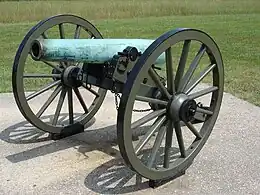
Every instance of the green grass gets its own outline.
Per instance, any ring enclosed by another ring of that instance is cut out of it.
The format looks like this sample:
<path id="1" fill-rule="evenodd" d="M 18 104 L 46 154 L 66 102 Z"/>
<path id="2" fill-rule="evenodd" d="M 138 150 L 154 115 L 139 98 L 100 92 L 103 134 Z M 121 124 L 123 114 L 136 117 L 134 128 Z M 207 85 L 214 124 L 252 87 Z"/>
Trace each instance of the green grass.
<path id="1" fill-rule="evenodd" d="M 36 24 L 35 20 L 39 20 L 57 13 L 74 13 L 82 16 L 94 23 L 102 33 L 104 37 L 110 37 L 155 38 L 167 31 L 179 27 L 184 27 L 197 28 L 206 32 L 215 39 L 221 50 L 224 62 L 225 70 L 225 91 L 260 106 L 260 30 L 259 26 L 260 20 L 260 1 L 255 0 L 243 1 L 224 1 L 218 0 L 207 2 L 206 0 L 192 1 L 164 1 L 160 4 L 155 0 L 150 1 L 150 7 L 146 7 L 148 1 L 139 1 L 142 7 L 137 9 L 136 1 L 123 1 L 118 4 L 110 2 L 108 8 L 105 10 L 104 0 L 100 1 L 96 0 L 96 11 L 94 11 L 94 4 L 86 0 L 86 7 L 78 5 L 78 2 L 72 1 L 60 4 L 54 9 L 52 9 L 54 5 L 58 5 L 59 1 L 53 2 L 42 2 L 43 6 L 49 4 L 49 9 L 40 7 L 40 12 L 33 11 L 35 7 L 40 2 L 33 2 L 30 8 L 26 8 L 31 10 L 30 14 L 21 9 L 26 7 L 26 2 L 19 2 L 20 9 L 16 12 L 7 14 L 8 11 L 17 9 L 17 4 L 11 3 L 16 6 L 10 6 L 11 2 L 0 2 L 0 23 L 0 41 L 1 45 L 0 50 L 1 55 L 0 62 L 0 92 L 9 92 L 12 90 L 11 85 L 11 79 L 12 65 L 15 53 L 21 41 L 26 33 L 32 26 Z M 159 6 L 158 11 L 155 7 L 155 4 Z M 163 6 L 167 7 L 167 11 L 163 9 Z M 31 14 L 32 18 L 26 17 Z M 48 11 L 43 14 L 44 9 Z M 125 9 L 117 9 L 122 7 Z"/>
<path id="2" fill-rule="evenodd" d="M 63 13 L 73 13 L 89 19 L 117 19 L 139 17 L 146 17 L 157 16 L 155 17 L 178 15 L 202 15 L 237 14 L 260 13 L 260 0 L 202 0 L 126 0 L 90 0 L 78 1 L 72 0 L 74 1 L 27 1 L 11 2 L 13 1 L 0 2 L 0 23 L 22 22 L 27 21 L 35 21 L 51 15 Z"/>

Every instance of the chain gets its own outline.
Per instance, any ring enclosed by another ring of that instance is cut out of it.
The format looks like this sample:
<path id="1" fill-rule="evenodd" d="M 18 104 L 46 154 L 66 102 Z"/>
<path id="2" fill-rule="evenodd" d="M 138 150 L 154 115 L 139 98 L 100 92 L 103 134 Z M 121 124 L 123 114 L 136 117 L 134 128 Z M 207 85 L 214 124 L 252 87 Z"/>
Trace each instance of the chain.
<path id="1" fill-rule="evenodd" d="M 115 94 L 115 100 L 116 110 L 120 109 L 119 108 L 118 97 L 120 100 L 120 95 L 118 93 L 114 92 Z"/>
<path id="2" fill-rule="evenodd" d="M 113 91 L 111 92 L 115 94 L 115 101 L 116 109 L 118 110 L 119 109 L 119 105 L 118 100 L 119 99 L 121 98 L 119 94 L 117 92 Z M 133 109 L 133 112 L 147 112 L 152 110 L 152 108 L 148 108 L 150 109 Z M 161 77 L 158 75 L 160 78 L 161 82 L 165 85 L 165 81 L 163 77 Z"/>
<path id="3" fill-rule="evenodd" d="M 120 101 L 121 96 L 120 98 L 119 92 L 118 94 L 116 91 L 110 91 L 115 94 L 115 100 L 116 110 L 120 109 L 119 108 L 119 103 L 118 98 Z M 152 110 L 152 108 L 148 108 L 150 109 L 133 109 L 133 112 L 147 112 Z M 161 82 L 165 85 L 165 81 L 164 78 L 158 75 L 160 78 Z M 161 70 L 161 69 L 154 66 L 151 68 L 156 69 L 157 69 Z"/>
<path id="4" fill-rule="evenodd" d="M 119 93 L 114 92 L 115 94 L 115 101 L 116 109 L 118 110 L 119 109 L 119 105 L 118 100 L 119 99 L 121 98 L 119 94 Z M 147 112 L 153 110 L 151 108 L 149 109 L 138 109 L 140 110 L 136 109 L 133 109 L 133 112 Z"/>

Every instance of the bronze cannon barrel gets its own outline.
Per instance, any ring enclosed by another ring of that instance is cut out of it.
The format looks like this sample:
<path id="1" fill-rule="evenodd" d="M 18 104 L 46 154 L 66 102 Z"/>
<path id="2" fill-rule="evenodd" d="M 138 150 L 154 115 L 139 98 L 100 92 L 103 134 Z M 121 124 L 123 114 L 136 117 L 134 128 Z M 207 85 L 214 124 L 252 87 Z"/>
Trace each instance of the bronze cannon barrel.
<path id="1" fill-rule="evenodd" d="M 57 61 L 74 61 L 78 62 L 99 63 L 103 63 L 111 58 L 119 52 L 123 51 L 126 47 L 131 46 L 137 48 L 139 52 L 144 52 L 154 40 L 146 39 L 42 39 L 33 41 L 31 48 L 31 55 L 34 60 Z M 161 64 L 165 63 L 165 58 L 164 53 L 157 58 L 155 64 Z"/>

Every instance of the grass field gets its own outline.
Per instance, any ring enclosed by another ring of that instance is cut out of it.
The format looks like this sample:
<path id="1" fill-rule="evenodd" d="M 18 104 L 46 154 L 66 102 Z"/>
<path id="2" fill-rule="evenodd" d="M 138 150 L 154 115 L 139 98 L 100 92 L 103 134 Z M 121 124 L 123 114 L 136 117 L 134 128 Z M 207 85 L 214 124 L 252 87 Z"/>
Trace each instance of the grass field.
<path id="1" fill-rule="evenodd" d="M 238 0 L 200 0 L 196 1 L 190 0 L 183 1 L 179 0 L 174 1 L 166 0 L 162 1 L 156 0 L 147 0 L 139 1 L 135 0 L 113 1 L 98 0 L 94 1 L 60 1 L 0 2 L 0 51 L 1 55 L 0 62 L 0 92 L 9 92 L 12 90 L 11 85 L 11 80 L 12 64 L 16 50 L 27 31 L 40 20 L 55 14 L 64 13 L 72 13 L 88 19 L 97 26 L 102 33 L 104 37 L 126 37 L 155 38 L 167 31 L 179 27 L 184 27 L 197 28 L 205 31 L 214 38 L 221 50 L 223 57 L 225 68 L 225 91 L 235 95 L 248 101 L 260 106 L 260 30 L 259 26 L 260 20 L 260 1 L 256 0 L 250 0 L 246 1 Z"/>

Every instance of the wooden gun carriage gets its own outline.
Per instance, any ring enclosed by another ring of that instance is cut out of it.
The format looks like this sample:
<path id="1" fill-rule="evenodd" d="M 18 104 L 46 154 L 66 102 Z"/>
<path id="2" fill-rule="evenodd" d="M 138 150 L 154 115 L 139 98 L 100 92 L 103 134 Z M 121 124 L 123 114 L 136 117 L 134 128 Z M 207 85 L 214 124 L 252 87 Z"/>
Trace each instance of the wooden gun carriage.
<path id="1" fill-rule="evenodd" d="M 12 80 L 14 96 L 19 109 L 23 115 L 32 125 L 50 134 L 54 140 L 82 132 L 85 126 L 95 115 L 101 106 L 108 90 L 121 99 L 117 106 L 117 135 L 120 152 L 126 164 L 135 172 L 152 181 L 163 180 L 174 177 L 184 172 L 191 164 L 206 142 L 216 122 L 221 105 L 224 85 L 224 72 L 222 58 L 218 46 L 210 36 L 201 30 L 182 28 L 168 31 L 154 40 L 148 39 L 104 39 L 99 31 L 88 21 L 80 17 L 72 15 L 57 15 L 39 22 L 26 34 L 17 51 L 14 62 Z M 53 117 L 50 121 L 44 121 L 42 117 L 45 111 L 60 93 L 60 96 Z M 52 91 L 40 108 L 34 109 L 28 102 L 48 91 Z M 68 123 L 57 124 L 67 95 L 68 104 Z M 30 67 L 35 66 L 36 63 L 40 63 L 51 69 L 43 73 L 32 73 Z M 73 91 L 83 110 L 82 115 L 76 117 L 74 111 Z M 31 89 L 32 92 L 28 94 L 25 86 L 29 79 L 34 81 L 37 86 L 42 82 L 44 86 L 37 89 Z M 82 97 L 80 86 L 95 97 L 92 102 Z M 74 25 L 71 38 L 66 36 L 65 24 Z M 133 107 L 136 102 L 144 103 L 148 108 L 138 110 Z M 190 50 L 191 42 L 197 42 L 196 50 Z M 135 112 L 143 115 L 133 122 Z M 201 102 L 207 94 L 209 102 L 205 104 Z M 206 84 L 200 84 L 205 77 L 209 77 Z M 190 143 L 186 143 L 185 136 L 188 132 Z M 205 68 L 199 68 L 200 64 L 207 62 Z M 82 38 L 79 36 L 84 32 L 88 36 Z M 51 81 L 48 84 L 42 81 L 47 78 Z M 28 73 L 25 68 L 27 61 L 29 65 Z M 199 75 L 195 77 L 195 71 L 199 69 Z M 199 85 L 204 87 L 194 91 Z M 178 49 L 172 49 L 179 43 Z M 188 66 L 188 57 L 192 57 Z M 179 52 L 179 59 L 175 54 Z M 149 126 L 143 127 L 148 122 Z M 172 147 L 175 142 L 177 147 Z M 207 60 L 203 61 L 204 56 Z"/>

